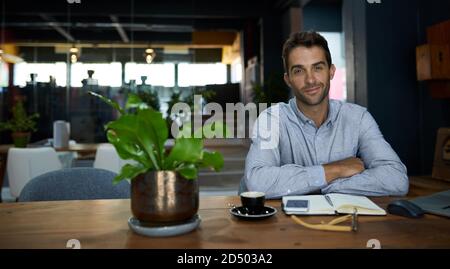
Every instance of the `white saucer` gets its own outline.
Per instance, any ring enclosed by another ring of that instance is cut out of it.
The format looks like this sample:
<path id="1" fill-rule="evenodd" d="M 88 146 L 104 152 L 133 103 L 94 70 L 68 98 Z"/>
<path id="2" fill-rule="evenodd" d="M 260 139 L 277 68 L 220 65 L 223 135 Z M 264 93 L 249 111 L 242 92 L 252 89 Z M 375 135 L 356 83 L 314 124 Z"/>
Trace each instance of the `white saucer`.
<path id="1" fill-rule="evenodd" d="M 197 228 L 201 221 L 200 217 L 196 214 L 193 218 L 183 223 L 175 225 L 159 226 L 150 227 L 148 226 L 142 226 L 139 220 L 133 217 L 129 217 L 128 224 L 131 230 L 138 234 L 146 236 L 155 237 L 163 237 L 174 236 L 187 233 Z"/>

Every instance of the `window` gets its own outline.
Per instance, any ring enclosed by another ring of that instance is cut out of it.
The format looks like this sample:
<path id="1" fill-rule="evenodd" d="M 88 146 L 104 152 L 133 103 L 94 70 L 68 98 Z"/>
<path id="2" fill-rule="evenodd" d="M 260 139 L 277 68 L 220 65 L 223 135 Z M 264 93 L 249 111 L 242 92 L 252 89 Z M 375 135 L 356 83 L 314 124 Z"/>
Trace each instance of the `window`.
<path id="1" fill-rule="evenodd" d="M 242 67 L 241 60 L 242 59 L 238 58 L 232 62 L 231 67 L 231 83 L 237 83 L 241 82 L 242 76 Z"/>
<path id="2" fill-rule="evenodd" d="M 153 86 L 175 87 L 175 66 L 173 63 L 151 64 L 139 64 L 130 62 L 125 64 L 125 82 L 129 83 L 130 79 L 134 79 L 136 82 L 136 84 L 142 84 L 141 76 L 147 76 L 146 84 L 155 85 Z"/>
<path id="3" fill-rule="evenodd" d="M 197 86 L 203 86 L 209 84 L 227 84 L 227 70 L 226 65 L 221 63 L 207 64 L 198 64 L 180 63 L 178 66 L 178 84 L 180 87 Z"/>
<path id="4" fill-rule="evenodd" d="M 49 77 L 52 76 L 56 79 L 56 84 L 59 86 L 66 86 L 66 72 L 67 68 L 66 63 L 62 62 L 50 63 L 30 63 L 22 62 L 14 65 L 14 78 L 13 82 L 15 86 L 25 87 L 27 82 L 31 81 L 30 74 L 35 73 L 37 74 L 36 81 L 39 82 L 48 82 L 50 81 Z"/>
<path id="5" fill-rule="evenodd" d="M 120 87 L 122 84 L 122 66 L 120 62 L 88 64 L 78 62 L 73 64 L 71 68 L 71 87 L 82 87 L 82 80 L 88 78 L 87 70 L 93 70 L 94 72 L 92 78 L 98 80 L 98 85 L 103 86 Z"/>
<path id="6" fill-rule="evenodd" d="M 0 87 L 7 87 L 9 82 L 8 83 L 9 77 L 9 70 L 8 65 L 4 62 L 0 61 Z"/>
<path id="7" fill-rule="evenodd" d="M 338 100 L 346 100 L 347 96 L 346 77 L 345 53 L 344 38 L 344 34 L 339 32 L 320 32 L 328 42 L 329 47 L 333 62 L 336 67 L 336 71 L 333 80 L 331 80 L 330 91 L 330 98 Z"/>

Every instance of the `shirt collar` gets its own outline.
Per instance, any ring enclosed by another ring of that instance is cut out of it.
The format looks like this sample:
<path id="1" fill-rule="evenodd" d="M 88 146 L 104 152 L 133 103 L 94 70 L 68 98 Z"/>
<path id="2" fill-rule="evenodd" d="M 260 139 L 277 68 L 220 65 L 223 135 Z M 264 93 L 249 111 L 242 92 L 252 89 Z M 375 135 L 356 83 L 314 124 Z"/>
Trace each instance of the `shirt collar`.
<path id="1" fill-rule="evenodd" d="M 311 123 L 309 124 L 314 124 L 312 120 L 310 119 L 300 111 L 298 107 L 296 102 L 296 98 L 294 97 L 289 101 L 291 108 L 297 116 L 302 124 Z M 323 124 L 323 125 L 327 126 L 329 124 L 333 124 L 335 121 L 337 117 L 337 109 L 338 111 L 337 105 L 334 100 L 330 100 L 329 103 L 329 112 L 327 118 Z"/>

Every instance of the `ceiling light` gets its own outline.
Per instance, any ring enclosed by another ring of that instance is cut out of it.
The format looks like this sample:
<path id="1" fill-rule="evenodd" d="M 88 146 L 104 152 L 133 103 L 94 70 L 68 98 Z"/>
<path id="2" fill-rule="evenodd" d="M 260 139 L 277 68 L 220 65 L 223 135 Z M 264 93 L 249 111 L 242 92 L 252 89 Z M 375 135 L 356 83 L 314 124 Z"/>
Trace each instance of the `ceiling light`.
<path id="1" fill-rule="evenodd" d="M 76 63 L 78 59 L 76 54 L 71 54 L 70 61 L 71 59 L 71 63 Z"/>
<path id="2" fill-rule="evenodd" d="M 149 65 L 153 60 L 153 56 L 151 54 L 147 54 L 149 55 L 146 55 L 146 61 Z"/>
<path id="3" fill-rule="evenodd" d="M 151 48 L 147 48 L 145 51 L 145 59 L 148 64 L 152 63 L 156 55 L 155 50 Z"/>
<path id="4" fill-rule="evenodd" d="M 74 47 L 71 47 L 69 51 L 70 51 L 70 60 L 72 64 L 77 62 L 78 61 L 79 53 L 79 49 L 73 46 Z"/>

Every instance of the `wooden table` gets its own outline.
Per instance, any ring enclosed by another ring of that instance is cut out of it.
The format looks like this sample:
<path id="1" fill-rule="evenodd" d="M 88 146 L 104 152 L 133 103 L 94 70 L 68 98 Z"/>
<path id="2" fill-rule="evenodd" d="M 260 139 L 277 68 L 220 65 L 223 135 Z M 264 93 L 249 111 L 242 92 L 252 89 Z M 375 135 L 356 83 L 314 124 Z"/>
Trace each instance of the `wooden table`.
<path id="1" fill-rule="evenodd" d="M 45 202 L 0 204 L 0 248 L 65 248 L 69 239 L 79 239 L 82 248 L 178 248 L 183 249 L 212 248 L 239 249 L 282 248 L 365 248 L 369 239 L 379 239 L 382 248 L 450 248 L 450 219 L 427 214 L 423 219 L 412 219 L 391 215 L 379 217 L 371 216 L 359 216 L 359 230 L 355 232 L 330 232 L 310 230 L 296 224 L 280 210 L 280 200 L 268 201 L 269 205 L 276 207 L 279 211 L 276 215 L 268 219 L 257 221 L 241 221 L 230 215 L 227 205 L 230 203 L 239 204 L 239 197 L 203 197 L 200 201 L 199 214 L 202 220 L 200 227 L 191 233 L 170 238 L 153 238 L 137 235 L 128 228 L 127 221 L 131 214 L 129 200 L 102 200 Z M 307 222 L 314 223 L 335 218 L 328 216 L 302 217 Z M 383 197 L 371 199 L 384 209 L 393 198 Z M 423 195 L 425 188 L 420 188 Z M 417 188 L 412 184 L 411 189 Z"/>
<path id="2" fill-rule="evenodd" d="M 64 151 L 77 152 L 81 158 L 91 155 L 95 154 L 97 150 L 97 149 L 100 144 L 94 143 L 83 143 L 77 144 L 79 143 L 72 145 L 71 146 L 70 144 L 68 148 L 64 148 L 54 149 L 57 151 Z M 6 165 L 8 153 L 8 150 L 14 145 L 10 144 L 4 144 L 0 146 L 0 191 L 2 187 L 3 186 L 3 182 L 6 171 Z M 1 202 L 1 190 L 0 193 L 0 204 Z"/>

